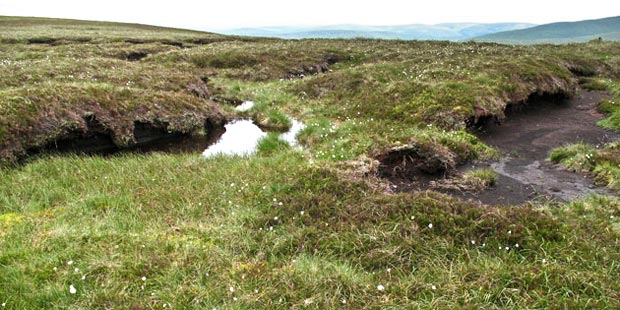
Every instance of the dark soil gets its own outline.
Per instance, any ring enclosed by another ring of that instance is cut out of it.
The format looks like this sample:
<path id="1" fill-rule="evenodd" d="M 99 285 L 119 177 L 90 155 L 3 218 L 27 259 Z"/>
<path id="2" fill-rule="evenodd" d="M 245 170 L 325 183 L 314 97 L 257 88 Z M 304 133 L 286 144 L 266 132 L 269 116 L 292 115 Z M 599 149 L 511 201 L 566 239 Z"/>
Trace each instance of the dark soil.
<path id="1" fill-rule="evenodd" d="M 567 201 L 590 194 L 610 194 L 603 188 L 597 187 L 588 176 L 567 171 L 547 161 L 547 157 L 552 149 L 571 143 L 582 142 L 599 146 L 618 138 L 617 134 L 597 126 L 596 122 L 604 117 L 597 109 L 597 103 L 608 95 L 604 92 L 583 90 L 573 98 L 566 100 L 550 100 L 550 98 L 537 98 L 526 105 L 507 109 L 506 120 L 500 123 L 488 123 L 478 135 L 481 140 L 490 145 L 498 148 L 504 155 L 501 161 L 489 164 L 501 176 L 496 187 L 474 196 L 485 203 L 495 204 L 507 201 L 518 203 L 529 201 L 532 197 L 543 196 L 563 201 Z"/>
<path id="2" fill-rule="evenodd" d="M 145 123 L 135 122 L 134 135 L 135 142 L 132 146 L 126 147 L 120 147 L 115 144 L 109 134 L 89 124 L 89 131 L 83 134 L 65 139 L 55 141 L 41 148 L 33 149 L 29 151 L 29 156 L 40 154 L 76 154 L 99 155 L 112 155 L 122 153 L 138 153 L 142 154 L 158 152 L 178 154 L 183 153 L 200 152 L 217 142 L 225 132 L 226 130 L 223 124 L 207 124 L 206 130 L 208 134 L 204 135 L 185 134 L 176 132 L 169 132 L 163 127 Z"/>
<path id="3" fill-rule="evenodd" d="M 498 162 L 470 164 L 459 168 L 460 173 L 474 168 L 491 167 L 498 173 L 497 185 L 481 192 L 459 192 L 452 190 L 438 190 L 458 197 L 475 200 L 485 204 L 496 205 L 509 205 L 520 204 L 538 199 L 567 201 L 590 194 L 611 194 L 608 190 L 595 185 L 588 176 L 567 171 L 547 161 L 548 154 L 554 148 L 571 143 L 581 142 L 597 145 L 602 145 L 618 138 L 618 134 L 596 126 L 596 122 L 604 117 L 597 110 L 597 103 L 608 95 L 604 91 L 584 91 L 569 99 L 546 97 L 532 97 L 527 103 L 508 107 L 505 112 L 506 118 L 501 121 L 489 118 L 478 123 L 475 132 L 483 142 L 500 150 L 502 157 Z M 395 191 L 408 191 L 430 188 L 426 183 L 429 177 L 418 177 L 419 181 L 400 178 L 389 178 Z"/>
<path id="4" fill-rule="evenodd" d="M 143 51 L 131 51 L 133 52 L 129 52 L 125 55 L 125 59 L 129 61 L 138 61 L 148 56 L 148 53 Z"/>

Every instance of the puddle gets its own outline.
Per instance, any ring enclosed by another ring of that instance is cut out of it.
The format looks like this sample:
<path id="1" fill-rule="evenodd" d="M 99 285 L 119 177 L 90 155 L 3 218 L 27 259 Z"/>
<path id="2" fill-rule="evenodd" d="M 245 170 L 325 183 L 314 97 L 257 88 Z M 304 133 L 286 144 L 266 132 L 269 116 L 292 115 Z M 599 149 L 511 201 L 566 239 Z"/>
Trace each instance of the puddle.
<path id="1" fill-rule="evenodd" d="M 116 146 L 108 135 L 100 134 L 92 134 L 86 137 L 80 137 L 57 141 L 39 150 L 32 151 L 30 155 L 42 153 L 57 154 L 69 153 L 74 154 L 99 155 L 109 156 L 114 154 L 133 153 L 145 154 L 152 153 L 167 153 L 174 154 L 200 152 L 206 157 L 218 155 L 233 155 L 246 156 L 255 153 L 259 140 L 269 134 L 251 121 L 247 119 L 239 119 L 228 122 L 224 127 L 216 126 L 208 130 L 207 135 L 188 135 L 167 133 L 164 129 L 153 129 L 137 125 L 135 135 L 138 144 L 128 148 L 120 148 Z M 279 134 L 280 138 L 293 147 L 298 147 L 297 134 L 306 126 L 302 123 L 291 118 L 292 126 L 288 131 Z M 245 102 L 246 106 L 252 106 L 252 102 Z"/>
<path id="2" fill-rule="evenodd" d="M 254 107 L 255 103 L 252 101 L 244 101 L 243 103 L 235 107 L 235 110 L 240 112 L 247 111 Z"/>
<path id="3" fill-rule="evenodd" d="M 267 136 L 267 133 L 260 128 L 250 120 L 235 120 L 225 125 L 225 132 L 216 143 L 208 147 L 202 154 L 206 157 L 210 157 L 218 155 L 226 155 L 231 156 L 235 155 L 242 156 L 246 156 L 254 154 L 261 138 Z M 292 118 L 292 127 L 287 132 L 280 134 L 280 138 L 284 140 L 292 146 L 298 146 L 296 135 L 305 127 L 304 124 Z"/>
<path id="4" fill-rule="evenodd" d="M 298 142 L 296 137 L 299 132 L 305 128 L 304 124 L 294 119 L 291 119 L 292 125 L 290 129 L 286 132 L 280 135 L 280 138 L 290 144 L 288 145 L 294 146 L 298 146 Z"/>

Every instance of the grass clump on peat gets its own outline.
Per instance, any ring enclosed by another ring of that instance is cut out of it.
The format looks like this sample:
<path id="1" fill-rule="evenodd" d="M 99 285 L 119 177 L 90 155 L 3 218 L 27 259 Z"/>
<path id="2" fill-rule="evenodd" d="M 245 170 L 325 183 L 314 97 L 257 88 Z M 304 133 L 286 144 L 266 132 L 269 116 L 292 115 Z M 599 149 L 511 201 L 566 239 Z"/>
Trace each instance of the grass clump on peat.
<path id="1" fill-rule="evenodd" d="M 272 155 L 276 153 L 290 148 L 290 146 L 287 142 L 280 138 L 280 134 L 276 132 L 269 133 L 258 142 L 257 149 L 257 155 Z"/>
<path id="2" fill-rule="evenodd" d="M 616 190 L 620 189 L 620 145 L 616 142 L 607 145 L 602 148 L 596 148 L 590 145 L 576 144 L 565 146 L 554 150 L 550 155 L 550 160 L 554 162 L 562 165 L 573 171 L 592 174 L 596 181 L 612 189 Z"/>
<path id="3" fill-rule="evenodd" d="M 606 84 L 606 88 L 611 92 L 612 97 L 608 99 L 603 99 L 599 104 L 599 110 L 607 115 L 606 118 L 598 122 L 598 125 L 609 129 L 619 131 L 620 129 L 620 82 L 616 82 L 608 81 Z"/>

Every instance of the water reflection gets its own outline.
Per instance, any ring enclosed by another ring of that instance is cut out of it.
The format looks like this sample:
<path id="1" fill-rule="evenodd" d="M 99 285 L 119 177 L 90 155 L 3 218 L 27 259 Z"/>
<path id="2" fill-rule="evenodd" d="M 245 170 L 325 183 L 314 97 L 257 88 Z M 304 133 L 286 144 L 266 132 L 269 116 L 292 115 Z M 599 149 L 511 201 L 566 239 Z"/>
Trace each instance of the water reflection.
<path id="1" fill-rule="evenodd" d="M 259 140 L 268 134 L 250 120 L 236 120 L 225 125 L 226 131 L 216 143 L 210 146 L 203 152 L 203 156 L 210 157 L 217 155 L 233 155 L 246 156 L 255 153 Z M 292 146 L 298 145 L 296 138 L 297 134 L 305 127 L 304 124 L 294 119 L 291 119 L 292 125 L 289 131 L 281 134 L 280 137 Z"/>
<path id="2" fill-rule="evenodd" d="M 226 131 L 217 142 L 206 149 L 203 153 L 204 156 L 208 157 L 220 154 L 221 155 L 251 155 L 255 150 L 259 140 L 268 134 L 264 132 L 250 120 L 236 120 L 225 125 Z"/>
<path id="3" fill-rule="evenodd" d="M 255 103 L 252 101 L 244 101 L 242 104 L 236 107 L 235 106 L 235 110 L 243 112 L 243 111 L 247 111 L 251 109 L 254 105 Z"/>

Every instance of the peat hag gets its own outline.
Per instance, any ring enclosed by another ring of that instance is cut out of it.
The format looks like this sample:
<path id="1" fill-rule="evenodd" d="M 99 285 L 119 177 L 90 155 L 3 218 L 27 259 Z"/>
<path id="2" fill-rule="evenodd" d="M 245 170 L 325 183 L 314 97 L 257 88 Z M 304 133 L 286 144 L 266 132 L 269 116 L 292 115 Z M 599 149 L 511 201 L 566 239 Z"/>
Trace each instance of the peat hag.
<path id="1" fill-rule="evenodd" d="M 493 205 L 509 205 L 520 204 L 540 198 L 567 201 L 590 194 L 610 194 L 607 189 L 596 186 L 587 175 L 570 172 L 550 163 L 547 159 L 551 150 L 566 144 L 580 142 L 601 146 L 618 138 L 618 134 L 597 126 L 596 122 L 604 117 L 597 110 L 597 103 L 608 95 L 604 92 L 583 90 L 573 97 L 568 98 L 563 96 L 533 95 L 524 103 L 507 106 L 504 117 L 484 117 L 471 126 L 474 133 L 485 143 L 498 149 L 502 156 L 497 162 L 471 162 L 461 166 L 449 157 L 420 150 L 398 150 L 388 154 L 394 155 L 377 158 L 381 163 L 379 174 L 390 181 L 394 190 L 398 192 L 429 189 L 436 190 L 466 199 L 471 199 Z M 490 167 L 498 174 L 496 185 L 479 192 L 433 188 L 433 182 L 456 176 L 469 170 Z"/>

